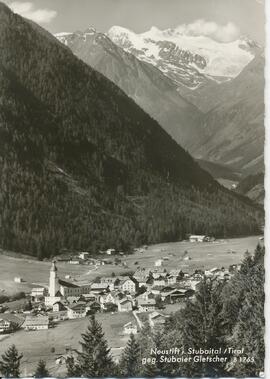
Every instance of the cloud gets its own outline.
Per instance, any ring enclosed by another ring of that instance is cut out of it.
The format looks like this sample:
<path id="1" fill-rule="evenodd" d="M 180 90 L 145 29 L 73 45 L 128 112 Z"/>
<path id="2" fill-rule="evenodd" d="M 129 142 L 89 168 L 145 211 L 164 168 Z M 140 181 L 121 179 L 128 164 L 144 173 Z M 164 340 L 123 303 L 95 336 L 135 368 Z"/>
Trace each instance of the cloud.
<path id="1" fill-rule="evenodd" d="M 51 22 L 57 15 L 57 13 L 55 10 L 45 9 L 35 9 L 34 4 L 31 2 L 25 2 L 13 1 L 11 2 L 7 2 L 7 4 L 14 12 L 19 14 L 24 17 L 32 20 L 37 23 L 42 24 L 47 24 Z"/>
<path id="2" fill-rule="evenodd" d="M 221 42 L 230 42 L 235 40 L 239 37 L 240 31 L 236 25 L 230 22 L 224 25 L 217 24 L 216 22 L 211 21 L 207 21 L 200 19 L 193 22 L 194 23 L 180 25 L 177 29 L 180 33 L 187 35 L 200 36 L 206 36 Z"/>

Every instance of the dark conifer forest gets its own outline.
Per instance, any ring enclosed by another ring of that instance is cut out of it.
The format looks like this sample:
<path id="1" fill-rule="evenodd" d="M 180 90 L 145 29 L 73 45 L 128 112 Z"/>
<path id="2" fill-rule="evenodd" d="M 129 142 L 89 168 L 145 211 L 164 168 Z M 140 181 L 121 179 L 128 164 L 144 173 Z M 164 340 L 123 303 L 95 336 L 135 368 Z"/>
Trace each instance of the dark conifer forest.
<path id="1" fill-rule="evenodd" d="M 127 250 L 141 244 L 181 240 L 189 233 L 200 233 L 221 237 L 227 237 L 259 233 L 263 218 L 263 210 L 246 198 L 223 188 L 206 172 L 151 118 L 117 87 L 110 81 L 75 57 L 70 51 L 47 32 L 36 25 L 11 12 L 6 6 L 0 3 L 0 241 L 0 247 L 29 254 L 42 259 L 58 254 L 62 249 L 87 250 L 94 253 L 99 249 L 112 247 Z"/>

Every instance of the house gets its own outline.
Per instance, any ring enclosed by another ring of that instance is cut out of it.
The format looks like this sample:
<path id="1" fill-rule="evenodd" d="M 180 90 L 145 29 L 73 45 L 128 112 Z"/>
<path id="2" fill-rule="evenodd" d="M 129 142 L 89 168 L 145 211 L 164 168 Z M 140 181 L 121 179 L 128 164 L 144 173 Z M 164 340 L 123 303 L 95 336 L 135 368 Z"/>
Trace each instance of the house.
<path id="1" fill-rule="evenodd" d="M 189 238 L 189 242 L 207 242 L 208 237 L 205 235 L 190 235 Z"/>
<path id="2" fill-rule="evenodd" d="M 143 300 L 145 299 L 139 299 L 138 302 L 138 308 L 140 312 L 147 312 L 154 311 L 156 307 L 156 300 L 154 299 Z"/>
<path id="3" fill-rule="evenodd" d="M 11 321 L 2 319 L 0 319 L 0 333 L 4 333 L 9 331 L 12 325 Z"/>
<path id="4" fill-rule="evenodd" d="M 179 276 L 179 275 L 181 271 L 178 269 L 173 269 L 169 271 L 169 275 L 171 276 L 175 276 L 175 277 Z"/>
<path id="5" fill-rule="evenodd" d="M 67 310 L 61 310 L 63 311 L 56 312 L 52 312 L 48 313 L 49 319 L 53 321 L 53 322 L 57 322 L 67 320 L 68 318 L 67 314 Z"/>
<path id="6" fill-rule="evenodd" d="M 123 292 L 132 293 L 130 294 L 135 294 L 137 292 L 138 286 L 138 282 L 133 278 L 129 278 L 125 280 L 121 283 L 121 288 Z"/>
<path id="7" fill-rule="evenodd" d="M 165 322 L 167 317 L 156 311 L 153 312 L 148 315 L 149 324 L 152 328 L 156 327 L 155 328 L 159 327 L 160 328 L 164 327 Z"/>
<path id="8" fill-rule="evenodd" d="M 153 279 L 154 278 L 157 278 L 161 276 L 163 277 L 167 277 L 168 275 L 167 271 L 165 270 L 167 269 L 163 269 L 161 268 L 159 269 L 155 269 L 152 274 Z"/>
<path id="9" fill-rule="evenodd" d="M 76 319 L 85 317 L 87 313 L 87 311 L 85 303 L 75 303 L 77 304 L 69 305 L 67 308 L 67 315 L 69 319 Z"/>
<path id="10" fill-rule="evenodd" d="M 194 291 L 191 289 L 174 289 L 173 291 L 161 294 L 161 300 L 167 303 L 171 303 L 171 304 L 175 303 L 180 302 L 194 295 Z"/>
<path id="11" fill-rule="evenodd" d="M 45 297 L 47 293 L 47 290 L 43 287 L 39 287 L 37 288 L 33 288 L 31 292 L 31 295 L 32 301 L 38 302 L 44 300 Z"/>
<path id="12" fill-rule="evenodd" d="M 154 286 L 151 288 L 151 292 L 155 295 L 160 295 L 161 291 L 164 287 L 165 286 Z"/>
<path id="13" fill-rule="evenodd" d="M 177 276 L 169 275 L 167 278 L 167 283 L 170 285 L 176 284 L 177 282 Z"/>
<path id="14" fill-rule="evenodd" d="M 136 297 L 136 302 L 138 303 L 139 300 L 146 300 L 146 301 L 151 298 L 154 298 L 155 296 L 151 291 L 147 291 L 141 294 Z"/>
<path id="15" fill-rule="evenodd" d="M 62 302 L 59 301 L 54 304 L 53 305 L 53 312 L 58 312 L 67 310 L 66 309 L 66 308 Z"/>
<path id="16" fill-rule="evenodd" d="M 140 278 L 142 279 L 136 279 L 138 283 L 138 287 L 140 288 L 143 287 L 147 287 L 147 279 L 146 278 L 144 279 Z"/>
<path id="17" fill-rule="evenodd" d="M 102 308 L 104 308 L 104 304 L 112 303 L 115 304 L 116 302 L 116 300 L 112 293 L 108 293 L 100 295 L 99 299 L 99 303 L 100 303 Z"/>
<path id="18" fill-rule="evenodd" d="M 75 265 L 79 265 L 80 263 L 81 262 L 77 259 L 71 259 L 70 261 L 69 259 L 69 264 Z"/>
<path id="19" fill-rule="evenodd" d="M 36 316 L 28 315 L 30 316 L 26 316 L 25 322 L 23 324 L 23 328 L 27 331 L 45 330 L 49 329 L 49 317 L 47 316 Z"/>
<path id="20" fill-rule="evenodd" d="M 23 281 L 24 280 L 20 277 L 15 277 L 14 280 L 15 283 L 22 283 Z"/>
<path id="21" fill-rule="evenodd" d="M 87 252 L 82 252 L 79 254 L 79 258 L 83 260 L 87 260 L 89 256 L 89 253 Z"/>
<path id="22" fill-rule="evenodd" d="M 112 292 L 115 288 L 115 283 L 118 283 L 119 281 L 119 279 L 115 277 L 103 277 L 100 279 L 100 283 L 104 284 L 108 284 L 107 285 Z"/>
<path id="23" fill-rule="evenodd" d="M 108 284 L 104 283 L 92 283 L 91 288 L 91 292 L 95 294 L 99 294 L 103 292 L 109 291 L 109 288 Z"/>
<path id="24" fill-rule="evenodd" d="M 209 270 L 206 270 L 205 272 L 205 276 L 210 277 L 212 277 L 218 275 L 221 271 L 221 270 L 215 267 Z"/>
<path id="25" fill-rule="evenodd" d="M 170 286 L 166 286 L 164 287 L 160 290 L 160 294 L 168 293 L 175 290 L 176 288 L 177 287 Z"/>
<path id="26" fill-rule="evenodd" d="M 151 273 L 151 270 L 150 269 L 140 268 L 138 269 L 137 269 L 133 275 L 133 279 L 134 278 L 139 282 L 140 280 L 144 280 L 146 281 L 149 277 Z"/>
<path id="27" fill-rule="evenodd" d="M 187 255 L 182 259 L 185 261 L 191 260 L 191 257 Z"/>
<path id="28" fill-rule="evenodd" d="M 155 261 L 155 266 L 157 267 L 161 267 L 163 264 L 163 259 L 159 259 Z"/>
<path id="29" fill-rule="evenodd" d="M 167 283 L 167 279 L 165 277 L 159 276 L 161 277 L 155 278 L 153 280 L 153 285 L 156 286 L 165 286 Z"/>
<path id="30" fill-rule="evenodd" d="M 137 325 L 136 323 L 129 322 L 123 326 L 123 333 L 126 334 L 130 335 L 131 334 L 137 334 L 138 330 Z"/>
<path id="31" fill-rule="evenodd" d="M 117 305 L 118 305 L 118 311 L 121 312 L 127 312 L 132 311 L 133 305 L 132 306 L 132 301 L 130 299 L 124 298 L 121 300 L 120 299 Z"/>
<path id="32" fill-rule="evenodd" d="M 107 249 L 106 252 L 107 255 L 111 255 L 116 253 L 116 250 L 114 249 Z"/>

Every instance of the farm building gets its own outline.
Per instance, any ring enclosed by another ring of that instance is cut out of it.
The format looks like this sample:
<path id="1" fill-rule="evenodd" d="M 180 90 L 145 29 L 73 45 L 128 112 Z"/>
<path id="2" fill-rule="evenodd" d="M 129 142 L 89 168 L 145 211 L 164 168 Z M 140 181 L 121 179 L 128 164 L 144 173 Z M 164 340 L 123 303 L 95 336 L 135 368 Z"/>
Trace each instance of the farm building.
<path id="1" fill-rule="evenodd" d="M 23 328 L 28 331 L 41 330 L 45 330 L 49 328 L 49 317 L 47 316 L 29 316 L 31 315 L 27 316 L 23 325 Z"/>
<path id="2" fill-rule="evenodd" d="M 23 281 L 24 280 L 20 277 L 15 277 L 14 280 L 15 283 L 22 283 Z"/>
<path id="3" fill-rule="evenodd" d="M 154 311 L 156 307 L 156 300 L 154 299 L 149 298 L 148 300 L 140 299 L 138 301 L 138 307 L 140 312 L 147 312 Z"/>
<path id="4" fill-rule="evenodd" d="M 207 240 L 207 236 L 205 235 L 190 235 L 189 240 L 191 242 L 206 242 Z"/>
<path id="5" fill-rule="evenodd" d="M 132 306 L 132 301 L 129 299 L 125 298 L 121 300 L 118 303 L 118 311 L 121 312 L 128 312 L 132 310 L 133 304 Z"/>

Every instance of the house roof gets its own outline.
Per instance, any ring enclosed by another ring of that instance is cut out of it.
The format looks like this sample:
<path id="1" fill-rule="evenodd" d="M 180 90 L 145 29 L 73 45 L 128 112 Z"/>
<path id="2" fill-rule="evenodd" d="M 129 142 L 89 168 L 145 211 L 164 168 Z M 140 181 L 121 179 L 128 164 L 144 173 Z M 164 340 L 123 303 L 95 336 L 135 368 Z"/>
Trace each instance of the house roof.
<path id="1" fill-rule="evenodd" d="M 152 319 L 160 318 L 161 317 L 165 319 L 166 316 L 159 313 L 160 312 L 155 311 L 149 315 L 149 318 Z"/>
<path id="2" fill-rule="evenodd" d="M 33 326 L 48 325 L 49 323 L 49 317 L 47 316 L 26 316 L 25 323 L 24 321 L 24 326 Z"/>
<path id="3" fill-rule="evenodd" d="M 137 329 L 137 325 L 136 324 L 132 322 L 130 322 L 126 323 L 123 327 L 125 328 L 130 327 L 135 328 L 136 327 Z"/>
<path id="4" fill-rule="evenodd" d="M 58 282 L 61 286 L 71 288 L 79 288 L 79 286 L 74 284 L 75 283 L 68 282 L 61 279 L 59 279 Z"/>
<path id="5" fill-rule="evenodd" d="M 149 300 L 142 299 L 138 299 L 138 304 L 142 306 L 147 305 L 154 305 L 156 304 L 156 300 L 151 298 L 147 299 Z"/>
<path id="6" fill-rule="evenodd" d="M 131 302 L 132 304 L 132 300 L 125 298 L 120 300 L 119 301 L 119 302 L 121 305 L 127 303 L 127 302 Z"/>
<path id="7" fill-rule="evenodd" d="M 72 310 L 81 310 L 83 307 L 85 310 L 86 306 L 85 303 L 77 303 L 75 304 L 69 305 L 68 308 Z"/>

